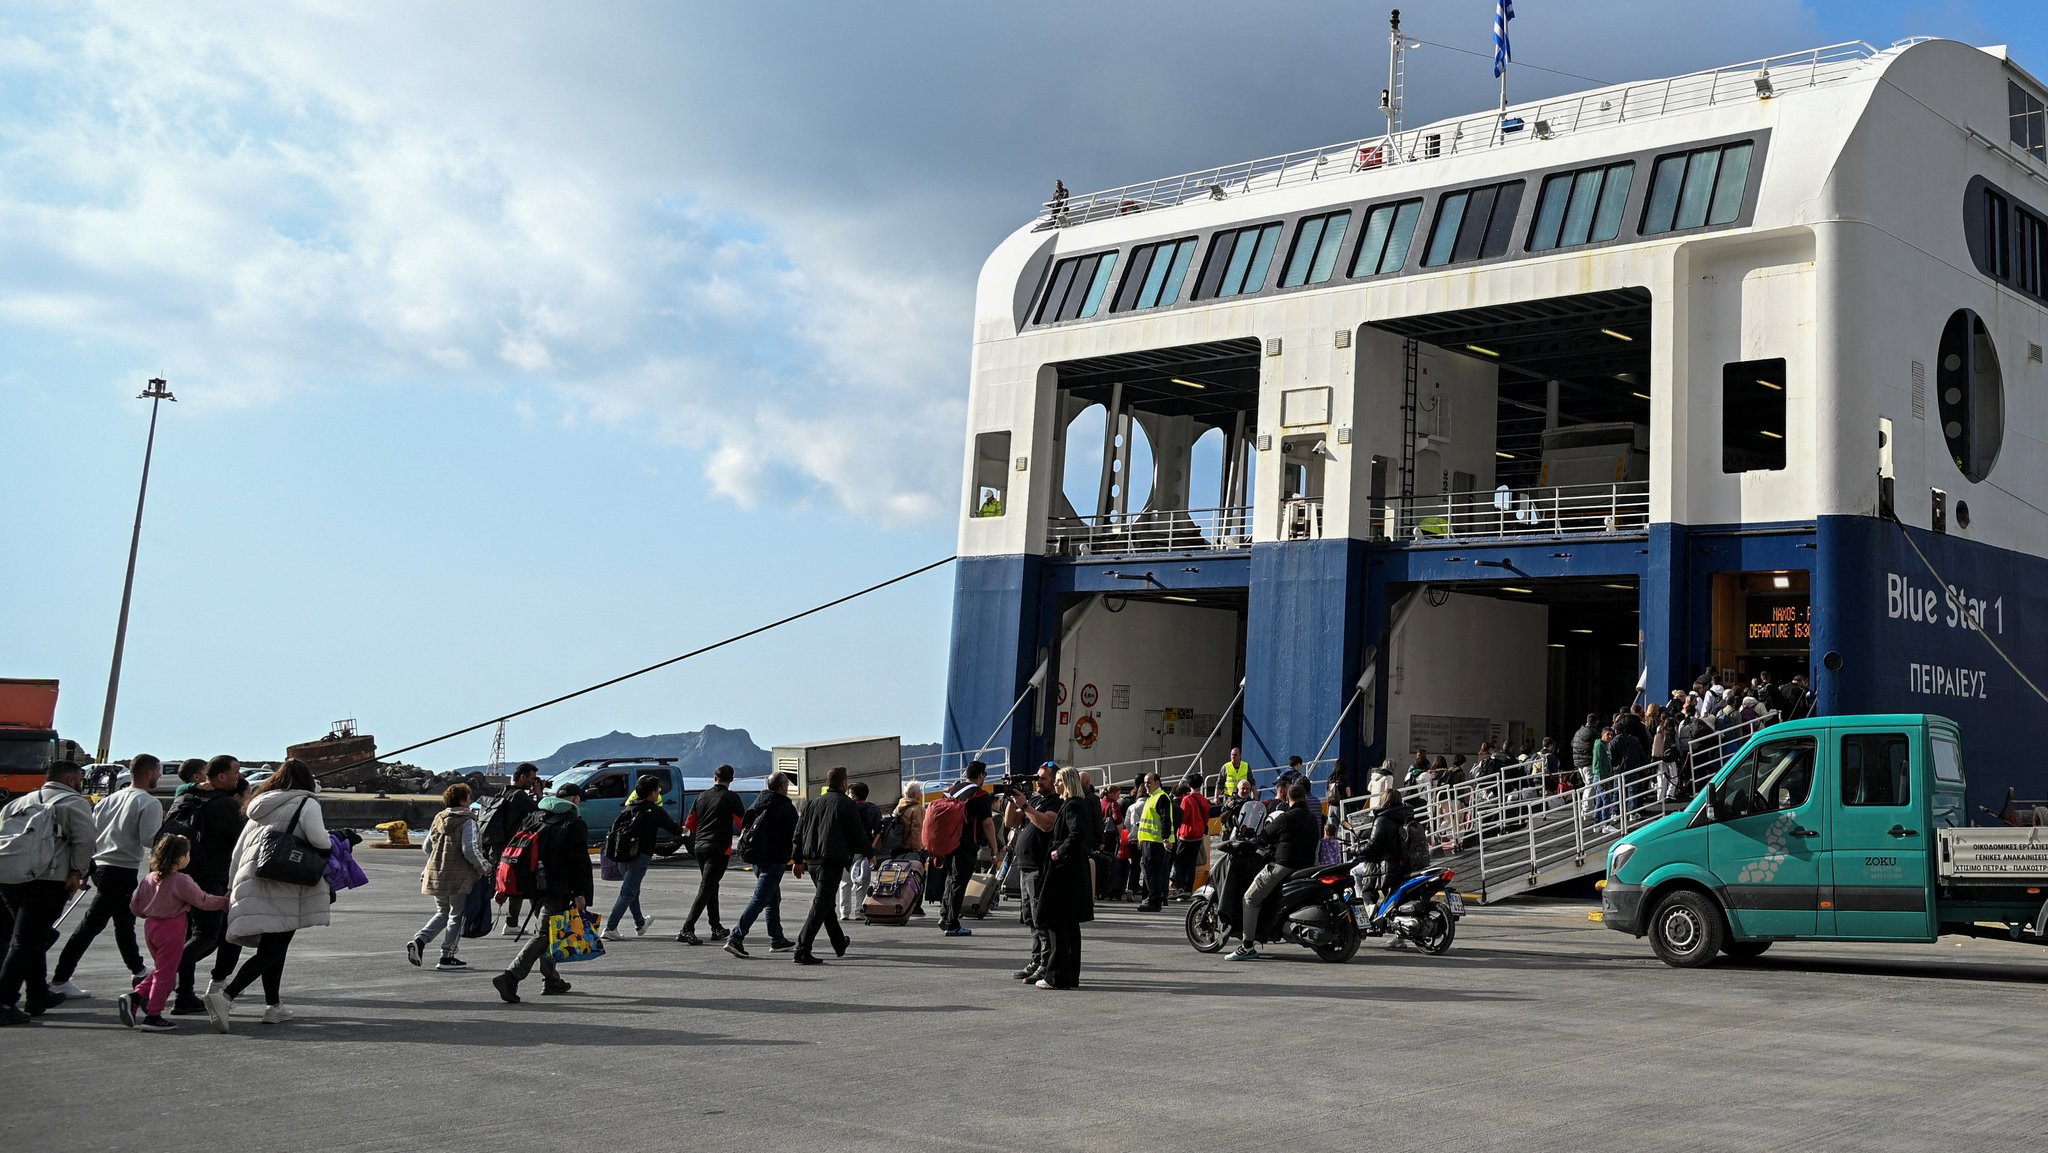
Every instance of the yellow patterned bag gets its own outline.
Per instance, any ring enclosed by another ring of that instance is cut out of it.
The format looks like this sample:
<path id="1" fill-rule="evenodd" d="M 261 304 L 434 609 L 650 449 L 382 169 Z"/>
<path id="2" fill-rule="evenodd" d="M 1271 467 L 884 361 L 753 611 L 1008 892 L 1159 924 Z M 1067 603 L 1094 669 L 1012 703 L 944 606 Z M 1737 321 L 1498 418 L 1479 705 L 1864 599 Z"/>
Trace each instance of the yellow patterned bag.
<path id="1" fill-rule="evenodd" d="M 565 912 L 551 915 L 546 918 L 547 958 L 558 965 L 598 958 L 606 953 L 600 935 L 601 915 L 573 908 Z"/>

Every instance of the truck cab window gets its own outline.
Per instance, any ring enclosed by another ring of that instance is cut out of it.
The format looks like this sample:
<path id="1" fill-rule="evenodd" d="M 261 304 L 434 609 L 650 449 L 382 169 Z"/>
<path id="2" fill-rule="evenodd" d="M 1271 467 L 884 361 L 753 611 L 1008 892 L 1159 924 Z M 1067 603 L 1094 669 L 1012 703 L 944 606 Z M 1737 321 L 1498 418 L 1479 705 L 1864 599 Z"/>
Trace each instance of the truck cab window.
<path id="1" fill-rule="evenodd" d="M 1776 740 L 1760 746 L 1742 759 L 1719 786 L 1719 793 L 1730 817 L 1740 817 L 1796 808 L 1804 804 L 1810 794 L 1816 746 L 1814 738 L 1801 737 Z"/>
<path id="2" fill-rule="evenodd" d="M 1847 806 L 1903 806 L 1910 802 L 1909 747 L 1906 735 L 1893 733 L 1868 733 L 1845 736 L 1842 741 L 1841 759 L 1842 801 Z"/>
<path id="3" fill-rule="evenodd" d="M 626 797 L 628 790 L 628 784 L 625 774 L 621 772 L 607 774 L 592 783 L 588 791 L 590 799 L 614 799 Z"/>

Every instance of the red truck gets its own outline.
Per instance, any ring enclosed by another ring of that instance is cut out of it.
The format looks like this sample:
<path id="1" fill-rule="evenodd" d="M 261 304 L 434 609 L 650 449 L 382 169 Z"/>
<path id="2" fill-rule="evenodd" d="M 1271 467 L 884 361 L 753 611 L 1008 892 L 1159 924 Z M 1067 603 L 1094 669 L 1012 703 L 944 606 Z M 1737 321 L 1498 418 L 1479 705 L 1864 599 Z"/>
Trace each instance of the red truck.
<path id="1" fill-rule="evenodd" d="M 58 680 L 0 678 L 0 801 L 41 788 L 48 769 L 57 757 L 59 737 L 54 725 L 59 686 Z"/>

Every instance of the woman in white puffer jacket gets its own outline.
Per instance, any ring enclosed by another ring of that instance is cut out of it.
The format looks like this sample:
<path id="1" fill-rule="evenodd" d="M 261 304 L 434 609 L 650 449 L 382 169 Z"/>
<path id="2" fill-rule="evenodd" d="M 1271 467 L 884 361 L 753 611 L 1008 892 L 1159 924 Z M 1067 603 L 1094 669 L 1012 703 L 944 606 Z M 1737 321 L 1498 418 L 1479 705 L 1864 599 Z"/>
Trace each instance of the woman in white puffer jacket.
<path id="1" fill-rule="evenodd" d="M 266 829 L 283 830 L 324 855 L 331 848 L 312 774 L 304 761 L 295 758 L 287 761 L 251 795 L 246 808 L 247 821 L 233 850 L 226 938 L 233 943 L 256 949 L 220 992 L 209 993 L 205 999 L 209 1015 L 218 1031 L 227 1033 L 230 1009 L 236 996 L 260 979 L 266 1005 L 264 1023 L 277 1023 L 289 1018 L 279 999 L 281 972 L 294 934 L 299 929 L 330 924 L 330 892 L 324 878 L 306 887 L 256 876 L 256 845 Z"/>

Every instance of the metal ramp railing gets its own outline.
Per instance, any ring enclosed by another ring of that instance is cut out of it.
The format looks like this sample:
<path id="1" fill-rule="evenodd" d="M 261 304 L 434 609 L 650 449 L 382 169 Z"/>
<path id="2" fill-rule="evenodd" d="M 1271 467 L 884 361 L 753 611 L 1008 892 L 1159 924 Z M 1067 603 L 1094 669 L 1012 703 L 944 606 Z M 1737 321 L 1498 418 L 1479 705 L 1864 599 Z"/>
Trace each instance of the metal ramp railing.
<path id="1" fill-rule="evenodd" d="M 1631 831 L 1688 805 L 1698 786 L 1713 776 L 1746 739 L 1779 718 L 1774 712 L 1709 733 L 1695 740 L 1679 762 L 1653 761 L 1585 787 L 1559 792 L 1547 791 L 1534 763 L 1520 763 L 1468 781 L 1445 785 L 1426 780 L 1407 788 L 1405 796 L 1425 823 L 1432 847 L 1431 867 L 1456 870 L 1459 889 L 1485 904 L 1604 872 L 1607 850 Z M 1364 802 L 1355 800 L 1345 806 L 1346 816 Z"/>

